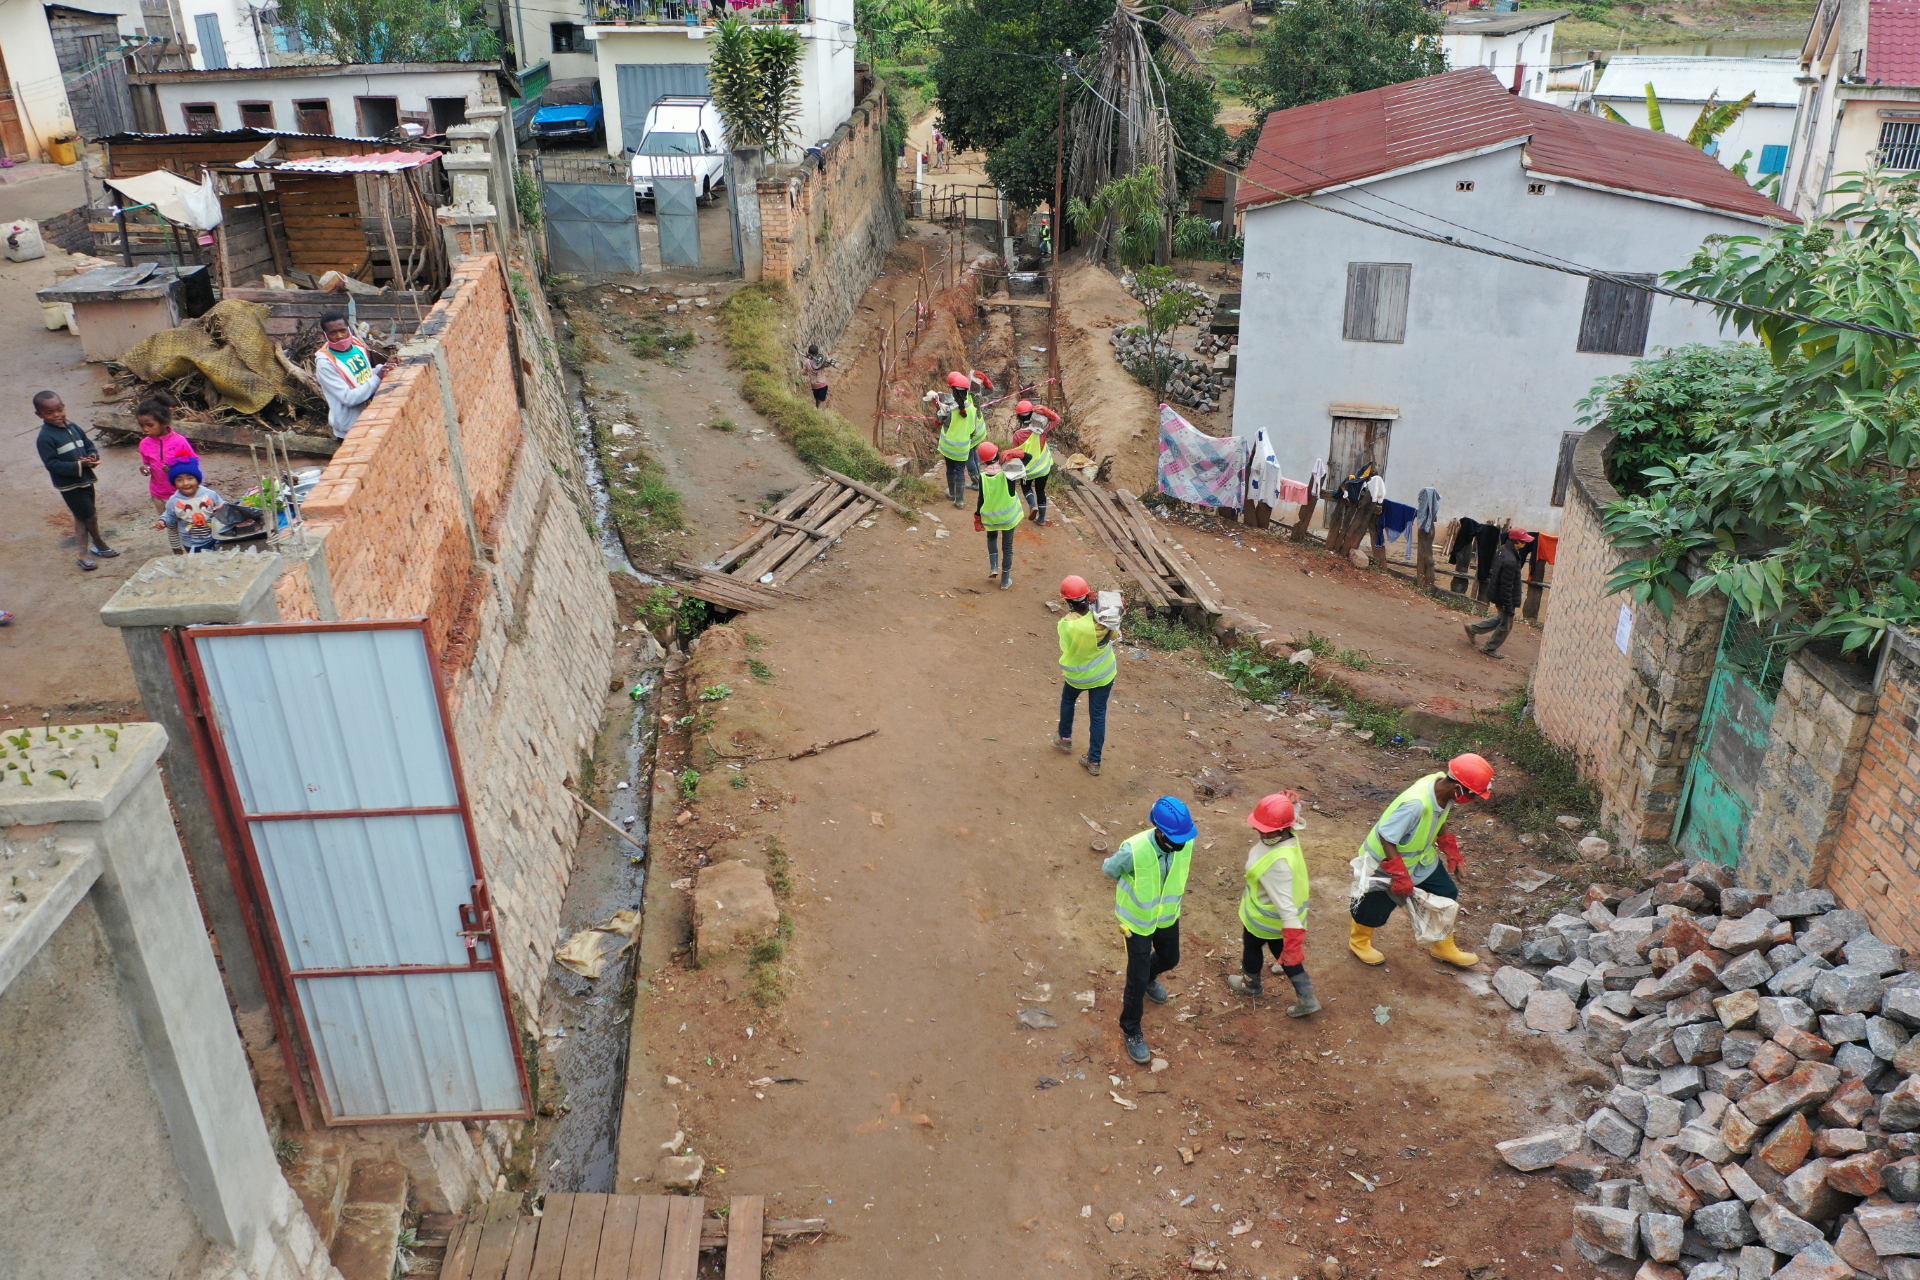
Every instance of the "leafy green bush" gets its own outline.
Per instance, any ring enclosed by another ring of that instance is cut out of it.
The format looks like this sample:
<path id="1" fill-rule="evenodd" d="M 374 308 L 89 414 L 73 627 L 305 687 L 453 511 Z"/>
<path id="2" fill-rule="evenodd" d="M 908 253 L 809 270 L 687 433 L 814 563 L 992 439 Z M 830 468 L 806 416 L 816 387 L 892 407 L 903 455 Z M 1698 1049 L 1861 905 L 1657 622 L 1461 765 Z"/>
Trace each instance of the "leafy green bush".
<path id="1" fill-rule="evenodd" d="M 1730 342 L 1718 345 L 1688 344 L 1635 361 L 1626 372 L 1601 378 L 1576 406 L 1581 426 L 1603 425 L 1614 430 L 1619 438 L 1609 462 L 1609 481 L 1624 494 L 1639 494 L 1648 489 L 1647 469 L 1669 465 L 1707 446 L 1713 435 L 1733 425 L 1742 404 L 1774 370 L 1765 350 L 1752 344 Z"/>

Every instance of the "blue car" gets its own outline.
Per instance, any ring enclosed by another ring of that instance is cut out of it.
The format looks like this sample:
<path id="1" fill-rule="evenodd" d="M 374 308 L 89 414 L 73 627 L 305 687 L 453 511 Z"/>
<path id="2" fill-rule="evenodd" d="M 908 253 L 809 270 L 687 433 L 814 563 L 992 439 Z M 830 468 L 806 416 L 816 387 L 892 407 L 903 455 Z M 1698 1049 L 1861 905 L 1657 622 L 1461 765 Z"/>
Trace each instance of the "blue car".
<path id="1" fill-rule="evenodd" d="M 543 104 L 533 119 L 533 135 L 536 143 L 585 143 L 604 139 L 604 114 L 598 78 L 577 78 L 551 82 L 543 94 Z"/>

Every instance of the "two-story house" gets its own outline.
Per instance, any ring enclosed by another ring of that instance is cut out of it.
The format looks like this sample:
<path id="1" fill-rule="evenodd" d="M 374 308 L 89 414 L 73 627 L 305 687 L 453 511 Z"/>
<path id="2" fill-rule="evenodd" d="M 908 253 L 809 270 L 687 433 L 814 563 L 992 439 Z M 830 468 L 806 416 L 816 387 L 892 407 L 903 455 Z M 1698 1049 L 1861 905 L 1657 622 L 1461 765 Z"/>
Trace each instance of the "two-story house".
<path id="1" fill-rule="evenodd" d="M 1809 29 L 1799 57 L 1801 93 L 1797 130 L 1782 188 L 1782 201 L 1803 218 L 1817 218 L 1845 201 L 1826 196 L 1844 174 L 1880 167 L 1903 174 L 1920 168 L 1920 0 L 1823 0 Z"/>
<path id="2" fill-rule="evenodd" d="M 1576 273 L 1590 268 L 1648 280 L 1683 264 L 1709 234 L 1755 234 L 1790 214 L 1682 139 L 1515 96 L 1493 73 L 1476 67 L 1271 114 L 1238 188 L 1245 252 L 1234 432 L 1246 440 L 1265 429 L 1286 475 L 1305 479 L 1315 459 L 1326 459 L 1336 479 L 1370 460 L 1380 469 L 1393 500 L 1411 503 L 1426 486 L 1440 490 L 1447 513 L 1556 531 L 1568 476 L 1575 402 L 1599 379 L 1658 347 L 1723 340 L 1721 325 L 1710 309 Z M 1546 268 L 1474 251 L 1469 246 L 1547 263 Z"/>

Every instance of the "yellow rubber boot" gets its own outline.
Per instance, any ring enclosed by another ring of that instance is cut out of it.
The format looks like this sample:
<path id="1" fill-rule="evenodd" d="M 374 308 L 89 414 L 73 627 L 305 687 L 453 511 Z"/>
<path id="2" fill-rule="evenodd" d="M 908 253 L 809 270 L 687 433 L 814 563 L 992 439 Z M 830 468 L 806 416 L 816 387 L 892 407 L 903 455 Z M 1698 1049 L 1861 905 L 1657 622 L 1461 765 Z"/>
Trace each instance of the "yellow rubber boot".
<path id="1" fill-rule="evenodd" d="M 1349 949 L 1363 963 L 1374 966 L 1384 964 L 1385 956 L 1372 946 L 1370 940 L 1375 930 L 1354 922 L 1351 927 L 1349 943 Z"/>
<path id="2" fill-rule="evenodd" d="M 1430 954 L 1435 958 L 1463 968 L 1472 966 L 1478 962 L 1477 954 L 1461 950 L 1455 943 L 1452 934 L 1447 939 L 1430 945 Z"/>

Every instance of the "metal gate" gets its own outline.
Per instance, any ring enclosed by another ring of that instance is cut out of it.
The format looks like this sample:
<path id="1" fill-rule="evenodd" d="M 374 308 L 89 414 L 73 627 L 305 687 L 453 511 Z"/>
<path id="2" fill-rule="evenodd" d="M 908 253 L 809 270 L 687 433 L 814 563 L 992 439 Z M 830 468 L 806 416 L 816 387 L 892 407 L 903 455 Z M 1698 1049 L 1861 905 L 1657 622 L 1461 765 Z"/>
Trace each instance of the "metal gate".
<path id="1" fill-rule="evenodd" d="M 1690 760 L 1680 802 L 1674 844 L 1688 856 L 1731 865 L 1739 861 L 1763 763 L 1771 741 L 1771 722 L 1787 657 L 1778 639 L 1778 624 L 1757 625 L 1730 604 L 1703 712 L 1700 733 Z"/>
<path id="2" fill-rule="evenodd" d="M 663 266 L 701 266 L 701 254 L 698 199 L 700 194 L 699 181 L 692 173 L 693 158 L 655 157 L 655 170 L 653 179 L 654 205 L 660 240 L 660 256 Z"/>
<path id="3" fill-rule="evenodd" d="M 547 250 L 551 268 L 558 273 L 638 274 L 642 268 L 637 202 L 623 161 L 554 159 L 536 156 L 535 164 L 540 183 Z"/>
<path id="4" fill-rule="evenodd" d="M 643 142 L 645 121 L 654 104 L 664 95 L 706 96 L 711 92 L 707 66 L 703 63 L 682 64 L 615 64 L 615 87 L 619 102 L 621 141 L 623 152 L 637 150 Z"/>
<path id="5" fill-rule="evenodd" d="M 530 1117 L 529 1095 L 458 755 L 422 619 L 400 621 L 191 627 L 184 632 L 190 697 L 210 728 L 230 833 L 243 850 L 250 887 L 264 915 L 268 948 L 305 1062 L 327 1124 Z"/>

